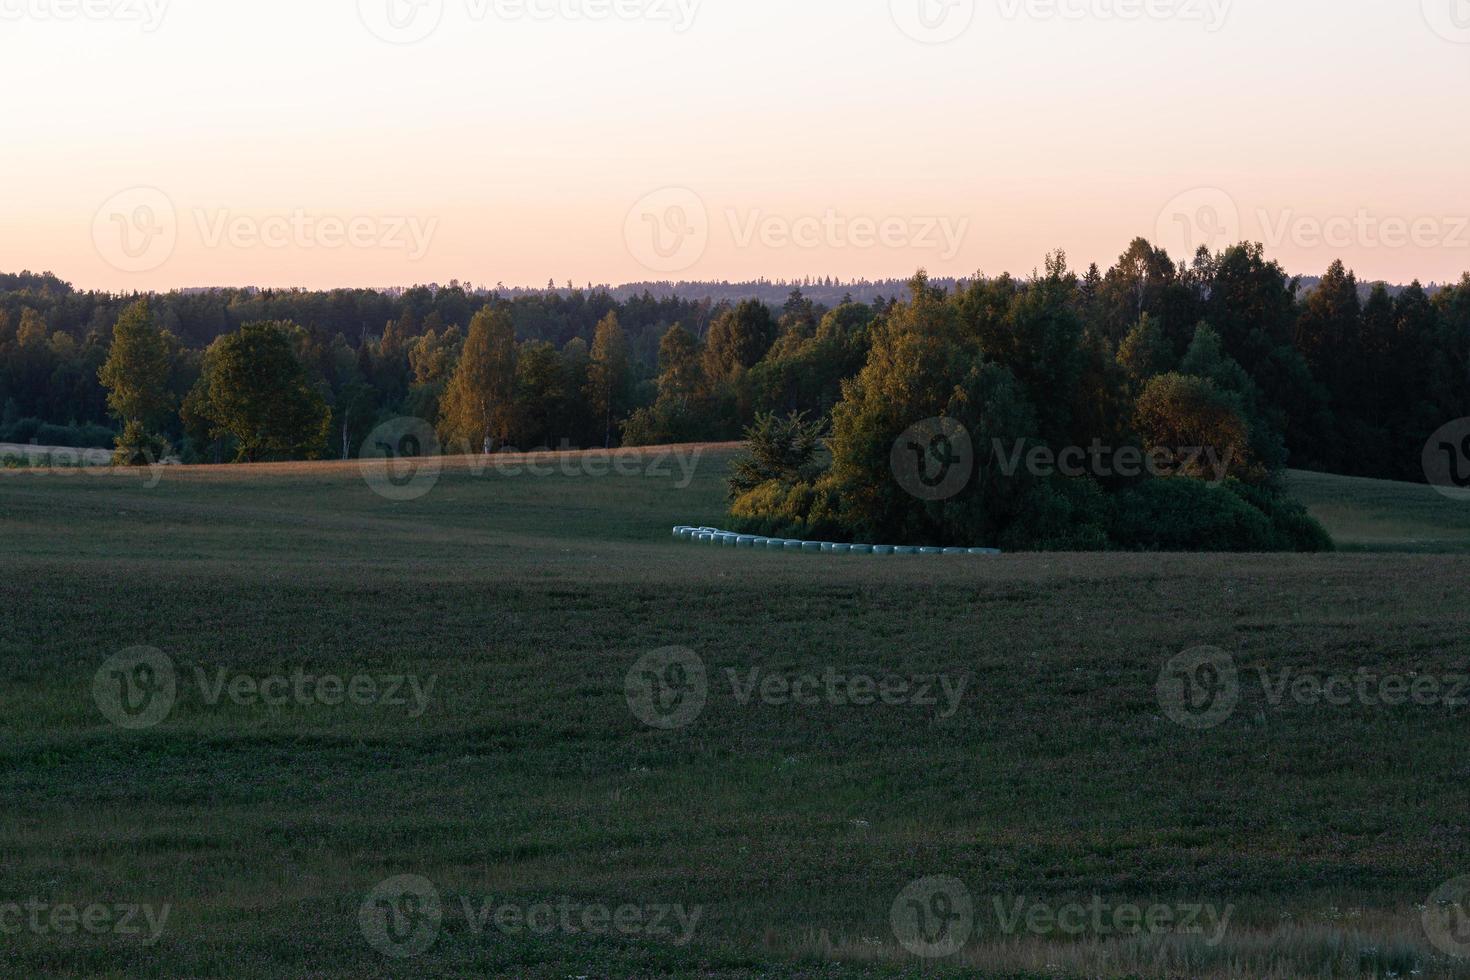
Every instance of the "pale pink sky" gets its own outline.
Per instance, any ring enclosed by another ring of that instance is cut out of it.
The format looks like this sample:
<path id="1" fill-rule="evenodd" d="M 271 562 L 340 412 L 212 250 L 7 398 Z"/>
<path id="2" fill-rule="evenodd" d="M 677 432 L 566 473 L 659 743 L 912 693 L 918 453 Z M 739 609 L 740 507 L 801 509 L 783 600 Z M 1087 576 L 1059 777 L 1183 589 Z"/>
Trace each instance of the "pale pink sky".
<path id="1" fill-rule="evenodd" d="M 616 0 L 71 0 L 0 0 L 0 69 L 8 137 L 0 159 L 0 270 L 49 269 L 84 288 L 141 289 L 233 284 L 323 287 L 466 280 L 481 284 L 821 276 L 905 276 L 921 265 L 940 275 L 1031 271 L 1051 248 L 1066 248 L 1075 265 L 1110 262 L 1138 234 L 1181 253 L 1188 242 L 1257 239 L 1292 272 L 1313 275 L 1341 256 L 1365 278 L 1446 280 L 1470 269 L 1470 136 L 1463 99 L 1470 88 L 1470 0 Z"/>

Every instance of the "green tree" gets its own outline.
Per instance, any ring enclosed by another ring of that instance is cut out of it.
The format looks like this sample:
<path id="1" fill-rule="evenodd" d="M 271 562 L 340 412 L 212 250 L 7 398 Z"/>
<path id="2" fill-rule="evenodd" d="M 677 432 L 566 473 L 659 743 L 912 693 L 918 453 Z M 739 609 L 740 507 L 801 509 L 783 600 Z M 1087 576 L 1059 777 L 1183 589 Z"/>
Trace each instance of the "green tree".
<path id="1" fill-rule="evenodd" d="M 1175 353 L 1173 346 L 1157 320 L 1146 313 L 1123 339 L 1118 349 L 1117 360 L 1124 369 L 1133 385 L 1140 387 L 1153 377 L 1174 368 Z"/>
<path id="2" fill-rule="evenodd" d="M 978 545 L 992 544 L 1023 503 L 1029 476 L 1023 471 L 1011 474 L 978 463 L 976 453 L 988 453 L 996 440 L 1007 447 L 1036 434 L 1035 414 L 1011 370 L 988 360 L 956 304 L 939 295 L 921 274 L 912 284 L 913 298 L 875 326 L 868 361 L 856 378 L 844 386 L 844 399 L 833 409 L 831 478 L 843 503 L 844 518 L 860 540 Z M 967 455 L 951 448 L 941 461 L 946 478 L 952 466 L 962 468 L 959 491 L 941 500 L 922 499 L 894 472 L 894 450 L 903 434 L 938 417 L 963 428 L 972 450 Z"/>
<path id="3" fill-rule="evenodd" d="M 586 398 L 593 415 L 602 424 L 604 449 L 611 446 L 614 420 L 626 407 L 630 375 L 626 339 L 616 313 L 610 313 L 598 323 L 594 336 L 587 378 Z"/>
<path id="4" fill-rule="evenodd" d="M 213 438 L 228 438 L 234 441 L 237 462 L 257 462 L 321 457 L 331 429 L 331 413 L 323 397 L 314 389 L 294 349 L 293 334 L 301 328 L 288 322 L 246 323 L 238 332 L 219 338 L 206 355 L 204 372 L 190 399 L 189 415 L 207 420 Z"/>
<path id="5" fill-rule="evenodd" d="M 439 433 L 445 445 L 457 446 L 468 452 L 478 452 L 486 442 L 504 444 L 510 437 L 514 425 L 517 352 L 513 322 L 508 311 L 487 306 L 474 316 L 457 366 L 441 402 Z"/>
<path id="6" fill-rule="evenodd" d="M 117 440 L 114 462 L 120 465 L 141 465 L 157 460 L 166 448 L 155 428 L 171 407 L 172 399 L 168 389 L 171 367 L 168 342 L 155 324 L 149 303 L 145 298 L 126 308 L 114 327 L 112 343 L 106 361 L 98 372 L 99 379 L 107 391 L 107 403 L 110 410 L 123 424 L 123 431 Z"/>
<path id="7" fill-rule="evenodd" d="M 1134 421 L 1147 450 L 1165 452 L 1178 466 L 1177 475 L 1212 480 L 1222 476 L 1211 466 L 1216 463 L 1226 466 L 1228 475 L 1259 480 L 1265 475 L 1257 465 L 1251 449 L 1250 430 L 1238 397 L 1221 389 L 1210 379 L 1173 373 L 1152 378 L 1138 399 Z M 1193 450 L 1211 450 L 1213 457 L 1185 452 Z"/>
<path id="8" fill-rule="evenodd" d="M 706 373 L 712 381 L 727 380 L 758 363 L 775 342 L 777 326 L 767 307 L 759 301 L 748 300 L 718 316 L 710 326 L 705 352 Z"/>
<path id="9" fill-rule="evenodd" d="M 661 401 L 676 401 L 686 404 L 694 398 L 704 385 L 696 340 L 681 324 L 674 324 L 662 337 L 659 350 L 658 396 Z"/>
<path id="10" fill-rule="evenodd" d="M 1339 260 L 1334 262 L 1317 286 L 1306 298 L 1297 325 L 1297 346 L 1318 378 L 1328 385 L 1337 400 L 1347 396 L 1351 375 L 1346 356 L 1360 340 L 1362 307 L 1355 275 Z"/>
<path id="11" fill-rule="evenodd" d="M 519 409 L 516 428 L 518 444 L 524 448 L 552 448 L 555 440 L 565 437 L 566 402 L 567 398 L 565 366 L 561 355 L 553 344 L 545 341 L 528 341 L 521 345 L 517 366 L 517 398 Z"/>

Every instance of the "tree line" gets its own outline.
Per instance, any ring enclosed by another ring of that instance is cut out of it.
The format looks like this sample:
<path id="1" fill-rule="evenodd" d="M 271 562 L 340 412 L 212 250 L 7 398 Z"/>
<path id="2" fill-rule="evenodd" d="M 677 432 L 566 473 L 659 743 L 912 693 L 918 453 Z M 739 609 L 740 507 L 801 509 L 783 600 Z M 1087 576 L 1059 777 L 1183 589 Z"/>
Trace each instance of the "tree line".
<path id="1" fill-rule="evenodd" d="M 87 445 L 116 443 L 123 459 L 160 451 L 191 461 L 351 457 L 378 423 L 406 414 L 431 421 L 446 444 L 463 449 L 609 446 L 734 439 L 761 414 L 802 412 L 827 419 L 873 356 L 875 340 L 931 293 L 958 311 L 988 359 L 1015 374 L 1043 428 L 1059 417 L 1105 416 L 1161 376 L 1203 379 L 1232 398 L 1262 472 L 1288 465 L 1365 476 L 1420 480 L 1423 442 L 1443 423 L 1470 414 L 1470 280 L 1439 289 L 1364 284 L 1337 262 L 1308 290 L 1249 242 L 1180 263 L 1140 238 L 1108 269 L 1069 270 L 1062 257 L 1051 257 L 1046 272 L 940 284 L 916 279 L 910 296 L 822 304 L 794 289 L 783 305 L 576 290 L 508 296 L 453 284 L 392 293 L 369 290 L 319 292 L 234 289 L 133 296 L 78 291 L 49 275 L 0 276 L 0 441 Z"/>

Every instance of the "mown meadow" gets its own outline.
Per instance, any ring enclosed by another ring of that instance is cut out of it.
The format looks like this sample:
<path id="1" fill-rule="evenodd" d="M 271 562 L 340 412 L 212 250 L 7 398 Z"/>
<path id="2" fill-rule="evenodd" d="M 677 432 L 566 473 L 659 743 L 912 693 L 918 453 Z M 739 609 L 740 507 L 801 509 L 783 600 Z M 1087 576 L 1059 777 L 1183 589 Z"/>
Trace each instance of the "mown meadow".
<path id="1" fill-rule="evenodd" d="M 1470 870 L 1465 737 L 1470 707 L 1452 702 L 1452 679 L 1470 671 L 1470 505 L 1421 487 L 1293 473 L 1292 489 L 1339 540 L 1331 555 L 1020 554 L 989 558 L 842 558 L 723 550 L 674 542 L 672 525 L 721 523 L 730 445 L 543 459 L 541 469 L 450 459 L 426 495 L 396 503 L 375 492 L 357 463 L 165 468 L 154 473 L 0 470 L 0 813 L 0 972 L 7 976 L 210 977 L 1300 976 L 1470 976 L 1421 923 L 1433 891 Z M 1211 728 L 1178 724 L 1160 699 L 1161 670 L 1180 654 L 1203 646 L 1226 652 L 1239 669 L 1238 704 Z M 893 922 L 908 888 L 935 876 L 961 882 L 974 901 L 974 930 L 956 954 L 928 959 L 905 947 Z M 155 725 L 131 729 L 109 721 L 98 670 L 136 647 L 159 651 L 176 674 L 170 710 Z M 629 695 L 650 655 L 673 647 L 691 654 L 707 675 L 701 710 L 677 728 L 648 724 Z M 1074 930 L 1047 920 L 1056 910 L 1158 906 L 1229 913 L 1220 934 L 1134 934 L 1110 912 Z M 1310 702 L 1295 681 L 1362 676 L 1443 679 L 1434 703 Z M 432 883 L 441 906 L 435 929 L 373 937 L 373 890 L 404 875 Z M 47 917 L 57 907 L 147 906 L 159 930 L 71 929 Z M 908 684 L 891 699 L 855 695 L 855 676 Z M 523 926 L 537 906 L 556 910 L 553 929 Z M 5 907 L 45 904 L 36 926 Z M 792 697 L 804 678 L 819 678 L 821 695 Z M 849 679 L 842 698 L 825 694 L 832 675 Z"/>

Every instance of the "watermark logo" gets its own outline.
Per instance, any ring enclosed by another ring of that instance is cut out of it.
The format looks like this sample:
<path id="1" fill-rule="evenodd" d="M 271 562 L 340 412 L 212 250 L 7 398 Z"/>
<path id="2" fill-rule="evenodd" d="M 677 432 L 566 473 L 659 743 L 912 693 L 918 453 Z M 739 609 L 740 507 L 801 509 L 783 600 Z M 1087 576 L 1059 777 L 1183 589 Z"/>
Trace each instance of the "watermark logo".
<path id="1" fill-rule="evenodd" d="M 937 876 L 916 880 L 902 891 L 892 905 L 890 916 L 893 933 L 902 947 L 915 956 L 926 959 L 937 959 L 952 956 L 964 948 L 973 934 L 975 926 L 975 908 L 972 895 L 963 882 L 949 876 Z"/>
<path id="2" fill-rule="evenodd" d="M 421 418 L 402 417 L 387 422 L 373 430 L 362 445 L 359 461 L 359 469 L 365 481 L 375 494 L 394 502 L 407 502 L 425 497 L 437 484 L 443 471 L 439 444 L 434 428 Z"/>
<path id="3" fill-rule="evenodd" d="M 1193 730 L 1207 730 L 1219 726 L 1233 714 L 1241 696 L 1239 677 L 1233 658 L 1226 651 L 1204 645 L 1182 653 L 1166 662 L 1160 672 L 1157 683 L 1158 702 L 1165 715 L 1176 724 Z"/>
<path id="4" fill-rule="evenodd" d="M 150 647 L 133 647 L 112 656 L 94 674 L 92 688 L 94 700 L 105 718 L 118 727 L 127 730 L 144 730 L 155 726 L 167 718 L 176 703 L 178 684 L 177 672 L 173 660 L 161 651 Z"/>
<path id="5" fill-rule="evenodd" d="M 436 31 L 442 21 L 445 11 L 445 0 L 357 0 L 359 21 L 374 35 L 389 44 L 408 45 L 424 40 Z"/>
<path id="6" fill-rule="evenodd" d="M 1426 935 L 1435 947 L 1449 956 L 1461 959 L 1470 959 L 1470 876 L 1463 876 L 1443 884 L 1431 894 L 1424 908 L 1422 922 Z"/>
<path id="7" fill-rule="evenodd" d="M 647 654 L 640 658 L 628 672 L 625 679 L 625 693 L 628 705 L 635 718 L 650 727 L 663 730 L 676 730 L 692 724 L 702 713 L 707 702 L 709 691 L 706 667 L 702 659 L 691 650 L 681 647 L 668 647 Z"/>
<path id="8" fill-rule="evenodd" d="M 170 0 L 0 0 L 0 21 L 19 21 L 23 20 L 73 22 L 79 19 L 96 22 L 109 21 L 140 24 L 143 33 L 153 33 L 160 27 L 169 7 Z"/>
<path id="9" fill-rule="evenodd" d="M 699 262 L 708 247 L 710 236 L 710 223 L 707 208 L 701 196 L 686 188 L 675 187 L 656 190 L 635 204 L 625 219 L 624 234 L 626 244 L 633 257 L 643 266 L 652 271 L 665 274 L 685 271 Z"/>
<path id="10" fill-rule="evenodd" d="M 136 187 L 119 192 L 101 205 L 94 216 L 92 230 L 93 242 L 100 256 L 113 267 L 125 273 L 141 273 L 155 270 L 167 262 L 177 246 L 178 234 L 177 214 L 171 199 L 160 190 L 152 187 Z"/>
<path id="11" fill-rule="evenodd" d="M 900 30 L 913 40 L 926 44 L 942 44 L 956 39 L 967 31 L 975 19 L 977 8 L 976 0 L 889 0 L 891 17 Z"/>
<path id="12" fill-rule="evenodd" d="M 974 446 L 969 431 L 955 419 L 939 417 L 925 420 L 910 427 L 895 441 L 890 454 L 891 469 L 898 484 L 916 498 L 927 501 L 940 501 L 950 499 L 962 491 L 970 482 L 975 464 Z"/>
<path id="13" fill-rule="evenodd" d="M 1446 424 L 1430 437 L 1425 446 L 1422 459 L 1427 482 L 1448 498 L 1463 502 L 1470 499 L 1470 418 L 1462 418 Z"/>
<path id="14" fill-rule="evenodd" d="M 370 892 L 359 909 L 358 920 L 363 936 L 373 948 L 385 956 L 396 959 L 406 959 L 425 953 L 437 941 L 443 918 L 443 909 L 439 892 L 429 879 L 416 875 L 403 875 L 383 881 Z"/>
<path id="15" fill-rule="evenodd" d="M 1435 33 L 1445 40 L 1459 44 L 1470 44 L 1470 0 L 1421 0 L 1422 11 L 1426 22 Z"/>
<path id="16" fill-rule="evenodd" d="M 1164 206 L 1157 219 L 1155 244 L 1177 258 L 1191 259 L 1202 245 L 1213 253 L 1239 242 L 1241 233 L 1241 219 L 1239 207 L 1231 195 L 1219 188 L 1206 187 L 1192 189 L 1179 194 Z"/>

